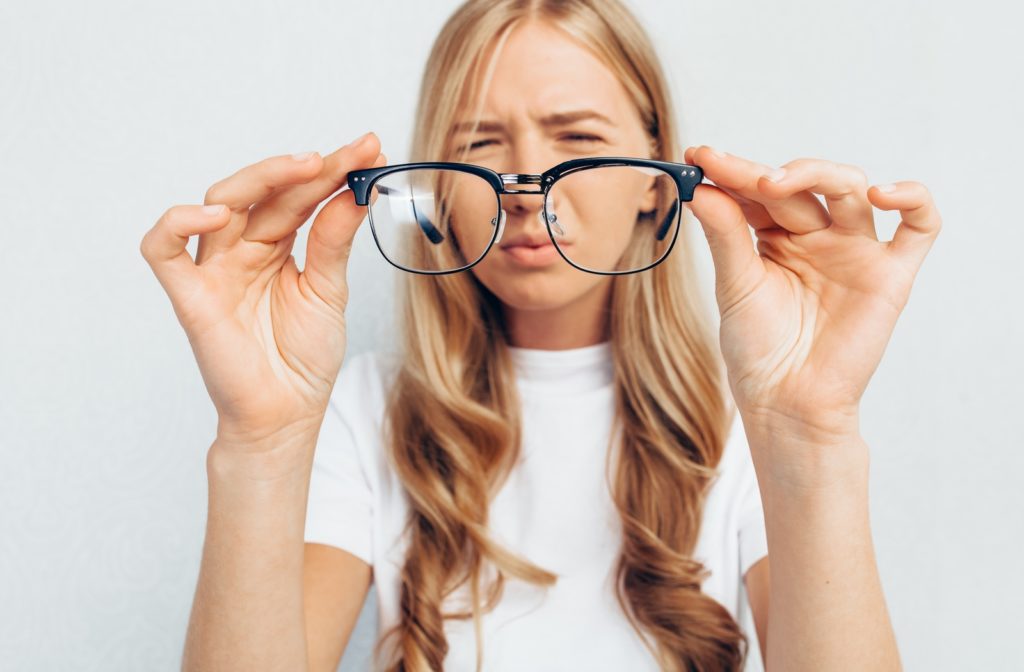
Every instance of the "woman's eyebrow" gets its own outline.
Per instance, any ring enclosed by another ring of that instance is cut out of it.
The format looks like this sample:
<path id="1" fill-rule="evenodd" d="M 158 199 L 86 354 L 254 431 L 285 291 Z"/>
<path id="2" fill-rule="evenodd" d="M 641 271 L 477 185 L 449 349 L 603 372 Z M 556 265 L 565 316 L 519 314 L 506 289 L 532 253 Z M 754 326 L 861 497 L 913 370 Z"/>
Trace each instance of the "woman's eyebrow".
<path id="1" fill-rule="evenodd" d="M 615 126 L 614 122 L 605 115 L 593 110 L 586 109 L 551 113 L 539 119 L 539 123 L 545 127 L 563 126 L 580 121 L 593 119 L 609 126 Z M 500 122 L 492 120 L 481 120 L 476 129 L 480 132 L 497 132 L 505 130 L 505 126 Z M 465 121 L 453 125 L 452 129 L 453 133 L 463 132 L 473 130 L 473 121 Z"/>
<path id="2" fill-rule="evenodd" d="M 615 126 L 614 122 L 605 115 L 590 109 L 579 110 L 553 113 L 542 118 L 539 121 L 542 126 L 550 127 L 566 125 L 584 120 L 596 120 L 610 126 Z"/>

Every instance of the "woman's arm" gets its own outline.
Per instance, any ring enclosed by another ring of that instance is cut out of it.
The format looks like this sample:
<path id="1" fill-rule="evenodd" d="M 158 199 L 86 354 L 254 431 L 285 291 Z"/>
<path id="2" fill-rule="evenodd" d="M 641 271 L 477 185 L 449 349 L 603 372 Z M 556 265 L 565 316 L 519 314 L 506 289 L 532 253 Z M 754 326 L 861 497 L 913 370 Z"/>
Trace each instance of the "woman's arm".
<path id="1" fill-rule="evenodd" d="M 304 587 L 303 594 L 306 634 L 310 672 L 336 672 L 365 603 L 372 581 L 372 566 L 352 553 L 343 549 L 319 543 L 306 543 L 304 553 Z"/>
<path id="2" fill-rule="evenodd" d="M 202 205 L 172 205 L 143 237 L 139 249 L 164 288 L 185 331 L 218 414 L 217 439 L 208 452 L 209 506 L 203 557 L 182 663 L 184 669 L 306 670 L 308 662 L 303 620 L 303 557 L 305 510 L 316 443 L 346 346 L 347 264 L 354 233 L 365 217 L 365 209 L 355 205 L 348 189 L 334 195 L 352 170 L 385 164 L 376 135 L 370 133 L 323 158 L 315 152 L 274 156 L 245 167 L 209 186 Z M 304 269 L 299 271 L 291 251 L 299 229 L 322 202 L 308 234 Z M 199 236 L 194 260 L 186 248 L 191 236 Z"/>
<path id="3" fill-rule="evenodd" d="M 909 181 L 871 187 L 864 172 L 855 166 L 817 159 L 796 159 L 777 169 L 703 146 L 686 150 L 686 161 L 700 165 L 714 185 L 699 184 L 688 206 L 699 220 L 707 238 L 715 268 L 716 296 L 721 316 L 720 339 L 731 391 L 744 423 L 764 508 L 770 563 L 771 596 L 767 632 L 767 668 L 774 670 L 900 669 L 899 658 L 876 567 L 868 514 L 868 449 L 859 432 L 859 401 L 881 358 L 917 272 L 941 229 L 941 219 L 925 185 Z M 899 210 L 903 218 L 891 241 L 878 240 L 873 209 Z"/>
<path id="4" fill-rule="evenodd" d="M 793 431 L 757 431 L 749 438 L 762 498 L 771 563 L 769 567 L 771 597 L 768 610 L 765 670 L 898 670 L 902 668 L 877 569 L 869 522 L 868 481 L 868 446 L 856 435 L 842 441 L 805 440 Z M 799 453 L 813 456 L 804 462 L 792 462 L 788 458 Z"/>
<path id="5" fill-rule="evenodd" d="M 767 632 L 770 604 L 770 558 L 766 555 L 749 568 L 744 576 L 745 587 L 755 628 L 762 661 L 766 660 Z"/>
<path id="6" fill-rule="evenodd" d="M 182 670 L 244 669 L 249 670 L 307 670 L 308 662 L 303 610 L 303 568 L 305 511 L 318 427 L 297 428 L 291 435 L 261 439 L 275 445 L 269 452 L 258 446 L 225 446 L 215 441 L 208 454 L 209 497 L 207 527 L 198 583 L 189 624 L 182 662 Z"/>

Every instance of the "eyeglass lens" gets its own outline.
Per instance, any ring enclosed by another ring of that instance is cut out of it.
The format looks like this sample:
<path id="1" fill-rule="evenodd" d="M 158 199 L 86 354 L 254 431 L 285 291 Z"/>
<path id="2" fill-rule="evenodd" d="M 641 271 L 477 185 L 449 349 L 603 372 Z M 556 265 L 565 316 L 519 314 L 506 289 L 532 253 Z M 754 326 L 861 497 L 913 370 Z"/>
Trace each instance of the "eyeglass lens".
<path id="1" fill-rule="evenodd" d="M 499 233 L 506 244 L 525 234 L 534 242 L 553 238 L 556 248 L 573 264 L 587 271 L 624 273 L 645 269 L 660 261 L 668 253 L 679 225 L 678 208 L 679 194 L 673 177 L 660 169 L 644 166 L 596 166 L 562 176 L 549 189 L 545 199 L 536 198 L 537 216 L 503 220 L 500 201 L 491 184 L 483 178 L 468 172 L 439 168 L 418 168 L 389 173 L 374 183 L 375 198 L 370 200 L 370 222 L 379 247 L 388 260 L 407 271 L 440 272 L 466 268 L 481 259 Z M 551 264 L 566 264 L 559 256 L 528 252 L 506 254 L 499 241 L 481 264 L 524 264 L 523 259 L 550 259 Z M 550 237 L 544 226 L 545 214 L 551 232 Z"/>

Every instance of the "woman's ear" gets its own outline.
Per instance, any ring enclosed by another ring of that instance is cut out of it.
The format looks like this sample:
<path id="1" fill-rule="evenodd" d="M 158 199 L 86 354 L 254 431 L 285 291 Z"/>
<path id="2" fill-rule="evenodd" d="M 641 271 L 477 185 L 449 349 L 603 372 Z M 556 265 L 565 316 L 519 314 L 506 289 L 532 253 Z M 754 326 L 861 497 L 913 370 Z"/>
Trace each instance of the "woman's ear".
<path id="1" fill-rule="evenodd" d="M 659 177 L 652 177 L 647 187 L 640 203 L 640 212 L 650 212 L 656 209 L 658 205 L 658 193 L 656 187 Z M 660 160 L 660 140 L 656 137 L 648 135 L 648 140 L 649 154 L 648 158 L 656 160 Z"/>
<path id="2" fill-rule="evenodd" d="M 652 177 L 646 187 L 645 192 L 640 204 L 640 212 L 650 212 L 656 209 L 658 205 L 658 194 L 657 185 L 658 177 Z"/>

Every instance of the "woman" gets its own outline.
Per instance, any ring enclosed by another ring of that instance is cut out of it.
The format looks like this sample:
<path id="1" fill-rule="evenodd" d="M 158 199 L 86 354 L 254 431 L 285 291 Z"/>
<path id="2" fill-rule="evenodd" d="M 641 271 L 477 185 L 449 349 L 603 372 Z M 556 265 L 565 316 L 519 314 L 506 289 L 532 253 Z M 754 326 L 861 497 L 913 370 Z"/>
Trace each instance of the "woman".
<path id="1" fill-rule="evenodd" d="M 344 190 L 326 202 L 310 228 L 305 269 L 300 273 L 290 253 L 299 225 L 356 170 L 386 165 L 373 133 L 324 157 L 315 153 L 267 158 L 211 186 L 202 205 L 175 205 L 147 232 L 141 247 L 187 332 L 220 420 L 208 457 L 210 495 L 206 545 L 185 650 L 185 669 L 336 669 L 372 579 L 378 586 L 382 632 L 376 652 L 386 669 L 609 669 L 739 670 L 750 642 L 735 620 L 735 596 L 743 580 L 767 669 L 899 669 L 900 662 L 877 573 L 868 518 L 868 448 L 858 431 L 858 405 L 941 222 L 926 187 L 913 181 L 871 188 L 859 168 L 803 158 L 774 169 L 702 146 L 678 154 L 674 116 L 657 59 L 636 20 L 615 0 L 548 2 L 469 0 L 446 23 L 426 64 L 412 160 L 459 160 L 504 172 L 537 173 L 570 158 L 605 155 L 650 158 L 698 165 L 715 185 L 700 184 L 689 203 L 712 250 L 720 315 L 721 361 L 701 319 L 685 242 L 655 268 L 617 276 L 581 272 L 556 256 L 495 248 L 468 271 L 444 275 L 405 274 L 403 350 L 397 361 L 367 353 L 341 367 L 345 345 L 346 265 L 353 236 L 367 212 Z M 545 227 L 539 198 L 525 194 L 502 194 L 502 240 L 532 242 Z M 903 219 L 891 243 L 877 241 L 871 207 L 901 210 Z M 603 120 L 551 115 L 579 109 L 599 112 Z M 200 236 L 195 263 L 184 250 L 191 235 Z"/>

